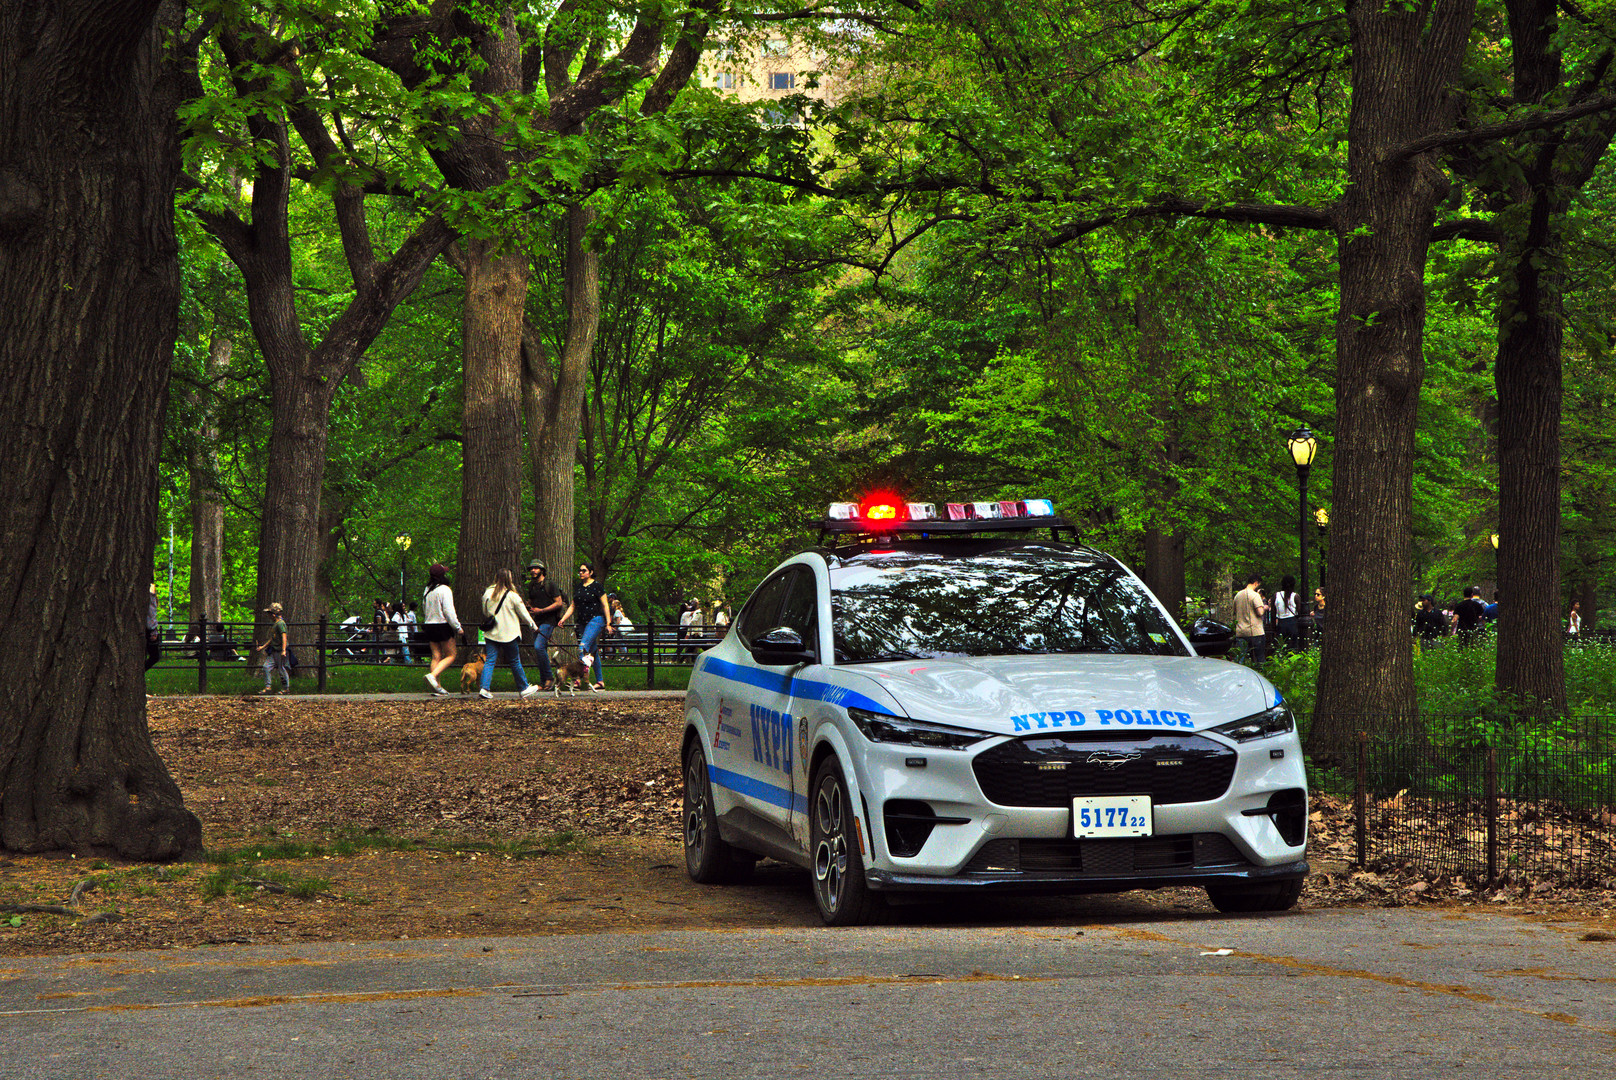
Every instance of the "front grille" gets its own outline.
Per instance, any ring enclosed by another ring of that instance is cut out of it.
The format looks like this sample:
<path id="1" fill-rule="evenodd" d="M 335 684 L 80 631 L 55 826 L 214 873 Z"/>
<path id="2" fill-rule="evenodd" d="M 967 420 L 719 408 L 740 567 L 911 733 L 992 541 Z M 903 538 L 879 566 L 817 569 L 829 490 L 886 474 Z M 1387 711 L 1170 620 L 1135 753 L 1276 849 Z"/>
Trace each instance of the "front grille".
<path id="1" fill-rule="evenodd" d="M 1153 837 L 1102 839 L 996 839 L 985 844 L 964 870 L 965 874 L 1005 874 L 1116 877 L 1208 867 L 1240 866 L 1248 863 L 1229 838 L 1219 833 L 1197 833 Z"/>
<path id="2" fill-rule="evenodd" d="M 1156 805 L 1209 801 L 1220 797 L 1228 788 L 1238 760 L 1235 751 L 1215 741 L 1196 735 L 1118 733 L 1113 736 L 1097 733 L 1066 733 L 1025 737 L 990 748 L 973 758 L 973 771 L 987 799 L 1001 806 L 1067 806 L 1075 795 L 1149 794 Z"/>

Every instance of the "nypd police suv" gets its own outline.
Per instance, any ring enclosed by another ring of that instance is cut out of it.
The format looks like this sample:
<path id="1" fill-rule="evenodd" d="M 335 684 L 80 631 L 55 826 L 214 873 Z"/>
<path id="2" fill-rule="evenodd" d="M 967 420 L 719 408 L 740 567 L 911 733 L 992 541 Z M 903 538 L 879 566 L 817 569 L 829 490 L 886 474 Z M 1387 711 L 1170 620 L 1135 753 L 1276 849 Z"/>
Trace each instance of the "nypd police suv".
<path id="1" fill-rule="evenodd" d="M 1228 649 L 1226 630 L 1188 638 L 1137 577 L 1114 558 L 1060 536 L 1073 532 L 1046 501 L 933 505 L 874 498 L 834 507 L 822 530 L 829 545 L 788 558 L 757 587 L 723 640 L 698 658 L 689 683 L 683 744 L 684 838 L 689 874 L 701 883 L 736 880 L 764 855 L 808 868 L 820 914 L 832 926 L 867 922 L 891 894 L 1006 890 L 1072 892 L 1201 885 L 1222 911 L 1284 910 L 1294 905 L 1306 874 L 1307 798 L 1303 762 L 1292 716 L 1273 686 L 1254 670 L 1198 656 Z"/>

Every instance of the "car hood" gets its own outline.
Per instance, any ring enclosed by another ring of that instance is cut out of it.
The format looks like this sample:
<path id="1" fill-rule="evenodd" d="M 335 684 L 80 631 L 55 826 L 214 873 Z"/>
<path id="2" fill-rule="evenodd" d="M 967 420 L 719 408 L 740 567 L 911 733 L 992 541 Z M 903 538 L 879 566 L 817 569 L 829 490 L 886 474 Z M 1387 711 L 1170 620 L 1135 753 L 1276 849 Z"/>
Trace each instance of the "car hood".
<path id="1" fill-rule="evenodd" d="M 1243 665 L 1208 658 L 1123 655 L 1038 655 L 898 661 L 859 665 L 845 670 L 876 682 L 912 718 L 1006 734 L 1052 730 L 1119 731 L 1142 727 L 1201 730 L 1247 717 L 1279 702 L 1279 694 L 1265 678 Z"/>

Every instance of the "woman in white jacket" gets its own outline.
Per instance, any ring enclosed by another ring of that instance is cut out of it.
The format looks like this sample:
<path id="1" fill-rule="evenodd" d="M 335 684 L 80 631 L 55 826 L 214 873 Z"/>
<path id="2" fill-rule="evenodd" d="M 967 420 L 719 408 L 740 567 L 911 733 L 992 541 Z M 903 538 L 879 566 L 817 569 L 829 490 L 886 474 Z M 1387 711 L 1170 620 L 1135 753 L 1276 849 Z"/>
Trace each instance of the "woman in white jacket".
<path id="1" fill-rule="evenodd" d="M 486 699 L 492 696 L 490 690 L 493 671 L 502 659 L 509 664 L 522 697 L 530 696 L 538 691 L 538 685 L 528 683 L 520 658 L 520 649 L 524 636 L 531 637 L 537 633 L 537 626 L 532 620 L 523 597 L 516 588 L 510 570 L 501 568 L 496 573 L 494 583 L 485 591 L 482 602 L 485 615 L 495 619 L 494 629 L 484 631 L 487 653 L 483 666 L 479 696 Z"/>
<path id="2" fill-rule="evenodd" d="M 438 676 L 453 663 L 456 656 L 455 638 L 462 629 L 455 610 L 452 591 L 447 582 L 447 569 L 442 563 L 433 563 L 429 569 L 429 583 L 422 602 L 422 635 L 427 642 L 431 653 L 431 661 L 425 679 L 435 694 L 444 695 L 448 692 L 441 686 Z"/>

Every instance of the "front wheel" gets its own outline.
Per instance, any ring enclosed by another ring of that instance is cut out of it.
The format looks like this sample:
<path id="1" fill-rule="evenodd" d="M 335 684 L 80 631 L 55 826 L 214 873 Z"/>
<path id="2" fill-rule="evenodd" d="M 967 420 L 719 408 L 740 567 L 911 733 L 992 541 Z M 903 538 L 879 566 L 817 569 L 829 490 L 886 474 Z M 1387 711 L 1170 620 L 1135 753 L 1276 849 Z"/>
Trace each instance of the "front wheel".
<path id="1" fill-rule="evenodd" d="M 1217 910 L 1224 913 L 1244 913 L 1282 911 L 1291 909 L 1298 901 L 1303 885 L 1303 879 L 1298 878 L 1283 881 L 1253 885 L 1223 886 L 1208 886 L 1207 890 L 1210 901 Z"/>
<path id="2" fill-rule="evenodd" d="M 810 845 L 814 896 L 823 921 L 830 926 L 862 925 L 871 921 L 884 905 L 880 897 L 870 891 L 865 878 L 861 846 L 846 783 L 837 760 L 828 756 L 815 773 L 810 800 Z"/>
<path id="3" fill-rule="evenodd" d="M 700 883 L 731 883 L 745 879 L 754 867 L 757 857 L 734 847 L 722 839 L 719 834 L 705 755 L 700 742 L 692 742 L 684 761 L 683 827 L 687 872 L 692 879 Z"/>

